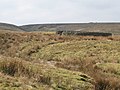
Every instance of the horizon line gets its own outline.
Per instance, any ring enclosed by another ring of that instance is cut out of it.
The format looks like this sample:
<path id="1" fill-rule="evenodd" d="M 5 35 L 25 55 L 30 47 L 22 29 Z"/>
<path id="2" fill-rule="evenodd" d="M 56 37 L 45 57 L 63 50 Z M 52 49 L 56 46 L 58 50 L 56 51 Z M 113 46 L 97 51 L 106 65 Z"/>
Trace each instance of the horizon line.
<path id="1" fill-rule="evenodd" d="M 50 22 L 36 23 L 31 23 L 21 24 L 17 24 L 9 22 L 0 22 L 1 23 L 6 24 L 10 24 L 18 26 L 31 25 L 37 25 L 41 24 L 42 25 L 48 25 L 46 24 L 51 25 L 59 24 L 57 25 L 62 24 L 91 24 L 89 23 L 94 24 L 119 24 L 120 22 L 120 21 L 91 21 L 89 22 Z"/>

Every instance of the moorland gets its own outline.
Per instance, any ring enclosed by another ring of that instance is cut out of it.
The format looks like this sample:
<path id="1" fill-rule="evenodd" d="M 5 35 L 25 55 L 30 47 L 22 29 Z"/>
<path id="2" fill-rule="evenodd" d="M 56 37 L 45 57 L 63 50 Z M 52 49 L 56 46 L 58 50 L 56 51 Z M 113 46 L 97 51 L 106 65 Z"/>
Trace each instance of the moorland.
<path id="1" fill-rule="evenodd" d="M 117 35 L 106 37 L 98 36 L 100 37 L 94 36 L 83 36 L 67 35 L 69 36 L 63 35 L 57 35 L 52 31 L 42 32 L 38 31 L 34 32 L 27 32 L 22 29 L 19 31 L 11 30 L 4 30 L 4 28 L 3 27 L 0 31 L 0 90 L 120 90 L 120 39 L 119 32 L 117 32 Z"/>

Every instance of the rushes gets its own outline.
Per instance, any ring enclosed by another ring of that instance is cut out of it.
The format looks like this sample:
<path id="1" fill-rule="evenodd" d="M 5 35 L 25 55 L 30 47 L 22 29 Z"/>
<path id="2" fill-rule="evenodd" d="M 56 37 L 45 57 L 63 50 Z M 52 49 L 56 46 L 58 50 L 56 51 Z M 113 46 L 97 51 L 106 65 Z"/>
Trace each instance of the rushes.
<path id="1" fill-rule="evenodd" d="M 25 63 L 21 60 L 18 60 L 15 59 L 11 60 L 5 60 L 0 62 L 0 71 L 1 71 L 6 74 L 13 76 L 17 76 L 16 75 L 18 76 L 23 75 L 27 76 L 26 75 L 30 76 L 31 72 L 31 68 L 27 67 Z"/>

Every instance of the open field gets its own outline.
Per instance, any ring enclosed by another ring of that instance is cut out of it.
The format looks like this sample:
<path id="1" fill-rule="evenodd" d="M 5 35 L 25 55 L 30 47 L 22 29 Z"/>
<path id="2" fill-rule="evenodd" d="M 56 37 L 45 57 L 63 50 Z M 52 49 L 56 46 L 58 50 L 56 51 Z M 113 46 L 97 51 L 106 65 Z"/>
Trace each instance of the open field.
<path id="1" fill-rule="evenodd" d="M 120 36 L 99 37 L 87 36 L 86 37 L 82 36 L 64 36 L 55 35 L 54 32 L 18 32 L 4 31 L 0 31 L 0 90 L 120 90 Z"/>

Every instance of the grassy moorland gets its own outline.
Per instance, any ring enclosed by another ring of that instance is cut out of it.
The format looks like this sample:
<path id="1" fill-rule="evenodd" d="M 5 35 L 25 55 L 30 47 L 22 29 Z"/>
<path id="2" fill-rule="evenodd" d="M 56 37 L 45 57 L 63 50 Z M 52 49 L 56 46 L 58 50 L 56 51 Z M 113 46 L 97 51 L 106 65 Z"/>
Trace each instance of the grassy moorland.
<path id="1" fill-rule="evenodd" d="M 72 36 L 60 36 L 53 34 L 55 33 L 43 32 L 45 33 L 37 32 L 28 32 L 30 33 L 24 32 L 23 32 L 0 31 L 0 90 L 120 90 L 120 36 L 104 37 L 94 37 Z"/>

